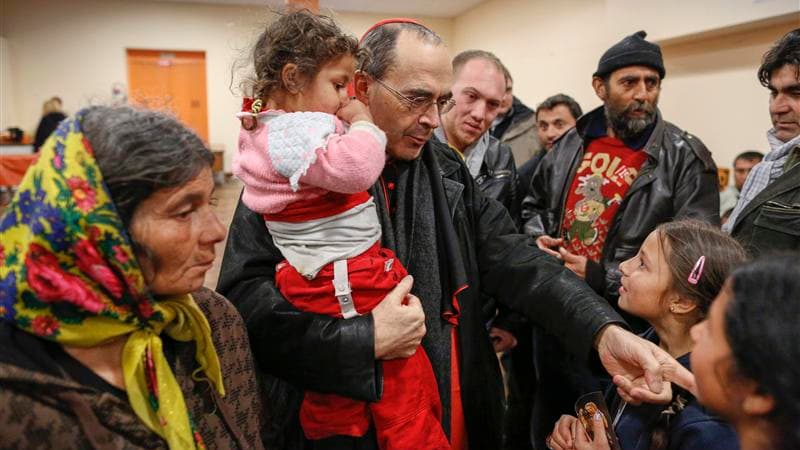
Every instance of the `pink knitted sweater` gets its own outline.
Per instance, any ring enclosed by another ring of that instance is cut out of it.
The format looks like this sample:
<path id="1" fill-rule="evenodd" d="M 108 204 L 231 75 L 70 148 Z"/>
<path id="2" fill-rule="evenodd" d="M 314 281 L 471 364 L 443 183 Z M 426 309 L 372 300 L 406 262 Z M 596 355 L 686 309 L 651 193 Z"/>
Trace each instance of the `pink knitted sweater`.
<path id="1" fill-rule="evenodd" d="M 259 113 L 257 127 L 251 131 L 242 129 L 239 136 L 238 151 L 233 160 L 233 173 L 245 183 L 242 200 L 249 209 L 262 214 L 273 214 L 281 211 L 293 202 L 308 200 L 325 195 L 330 191 L 347 194 L 357 193 L 369 189 L 379 177 L 385 164 L 385 134 L 372 123 L 364 121 L 355 122 L 349 128 L 333 115 L 316 112 L 300 112 L 288 113 L 273 110 Z"/>

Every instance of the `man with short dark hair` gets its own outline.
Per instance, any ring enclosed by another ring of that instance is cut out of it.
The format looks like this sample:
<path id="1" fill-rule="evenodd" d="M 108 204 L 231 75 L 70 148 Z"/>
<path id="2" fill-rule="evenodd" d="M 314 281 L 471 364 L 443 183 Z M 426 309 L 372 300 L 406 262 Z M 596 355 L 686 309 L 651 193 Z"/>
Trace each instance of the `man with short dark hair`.
<path id="1" fill-rule="evenodd" d="M 494 54 L 480 50 L 467 50 L 457 55 L 452 62 L 454 80 L 451 88 L 455 105 L 452 109 L 442 116 L 442 126 L 434 130 L 434 135 L 440 142 L 447 143 L 463 157 L 469 171 L 484 194 L 502 203 L 514 218 L 518 217 L 519 204 L 517 171 L 511 149 L 489 133 L 488 130 L 498 113 L 503 100 L 505 82 L 504 67 Z"/>
<path id="2" fill-rule="evenodd" d="M 739 240 L 753 256 L 772 251 L 800 250 L 800 29 L 795 29 L 785 35 L 765 54 L 758 72 L 759 81 L 770 91 L 769 111 L 773 126 L 766 134 L 771 150 L 760 163 L 754 166 L 747 177 L 737 204 L 723 229 Z"/>
<path id="3" fill-rule="evenodd" d="M 246 323 L 256 363 L 267 376 L 270 416 L 267 420 L 268 448 L 303 448 L 302 434 L 297 427 L 298 388 L 336 394 L 364 401 L 379 401 L 382 391 L 381 360 L 409 357 L 421 343 L 429 357 L 437 381 L 442 407 L 442 426 L 454 449 L 492 449 L 500 447 L 503 392 L 498 366 L 483 319 L 482 293 L 497 298 L 558 335 L 574 354 L 584 357 L 595 347 L 605 366 L 635 398 L 667 400 L 668 392 L 662 388 L 664 378 L 676 379 L 691 387 L 694 379 L 686 370 L 662 374 L 661 367 L 674 361 L 666 352 L 623 329 L 619 315 L 572 274 L 518 233 L 505 207 L 482 194 L 460 157 L 449 147 L 429 138 L 439 123 L 439 115 L 451 107 L 452 70 L 447 51 L 440 38 L 429 29 L 407 18 L 379 22 L 365 34 L 361 44 L 373 57 L 355 74 L 355 96 L 368 107 L 375 123 L 387 136 L 387 164 L 380 178 L 371 189 L 382 228 L 382 246 L 392 249 L 414 279 L 406 278 L 370 313 L 343 319 L 299 311 L 283 298 L 275 286 L 275 266 L 283 260 L 266 228 L 262 217 L 239 203 L 232 221 L 217 290 L 235 303 Z M 314 443 L 315 448 L 374 449 L 377 445 L 374 430 L 362 436 L 336 436 Z M 652 389 L 632 389 L 632 384 Z"/>
<path id="4" fill-rule="evenodd" d="M 541 142 L 545 151 L 549 151 L 553 148 L 554 142 L 570 129 L 574 127 L 578 119 L 582 114 L 582 109 L 574 99 L 564 94 L 556 94 L 548 98 L 538 106 L 535 114 L 536 126 L 539 142 Z M 539 152 L 519 167 L 518 171 L 520 190 L 519 198 L 524 198 L 527 194 L 532 177 L 539 163 L 546 153 Z"/>
<path id="5" fill-rule="evenodd" d="M 604 104 L 582 116 L 574 127 L 556 141 L 554 148 L 545 155 L 535 173 L 522 207 L 525 233 L 533 237 L 540 248 L 559 259 L 616 307 L 621 275 L 618 264 L 635 255 L 646 238 L 659 224 L 681 218 L 695 218 L 719 224 L 719 201 L 717 171 L 710 153 L 699 139 L 661 118 L 657 105 L 665 70 L 659 46 L 645 40 L 646 33 L 641 31 L 623 39 L 604 53 L 592 78 L 593 89 Z M 567 357 L 555 339 L 545 337 L 537 341 L 537 354 L 543 357 L 540 374 L 542 381 L 537 393 L 534 429 L 539 447 L 559 415 L 571 411 L 575 396 L 600 387 L 584 365 Z M 636 331 L 644 331 L 646 323 L 631 316 L 624 315 Z M 544 401 L 539 395 L 555 396 Z"/>
<path id="6" fill-rule="evenodd" d="M 743 152 L 736 156 L 733 166 L 734 178 L 734 184 L 729 186 L 720 193 L 720 212 L 721 216 L 731 213 L 737 202 L 742 188 L 751 169 L 763 159 L 763 153 L 752 150 Z"/>
<path id="7" fill-rule="evenodd" d="M 582 111 L 578 103 L 572 98 L 564 94 L 557 94 L 548 98 L 537 107 L 536 114 L 536 120 L 539 139 L 547 151 L 551 150 L 556 140 L 574 126 L 581 115 Z"/>

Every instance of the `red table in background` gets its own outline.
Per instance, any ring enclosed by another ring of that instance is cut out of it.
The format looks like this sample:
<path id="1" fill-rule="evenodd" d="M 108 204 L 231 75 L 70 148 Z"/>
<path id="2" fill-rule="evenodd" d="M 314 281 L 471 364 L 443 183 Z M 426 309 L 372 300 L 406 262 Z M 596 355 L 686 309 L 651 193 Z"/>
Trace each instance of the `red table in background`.
<path id="1" fill-rule="evenodd" d="M 17 186 L 21 181 L 26 171 L 31 164 L 33 164 L 38 156 L 38 154 L 17 155 L 4 155 L 0 154 L 0 186 Z"/>

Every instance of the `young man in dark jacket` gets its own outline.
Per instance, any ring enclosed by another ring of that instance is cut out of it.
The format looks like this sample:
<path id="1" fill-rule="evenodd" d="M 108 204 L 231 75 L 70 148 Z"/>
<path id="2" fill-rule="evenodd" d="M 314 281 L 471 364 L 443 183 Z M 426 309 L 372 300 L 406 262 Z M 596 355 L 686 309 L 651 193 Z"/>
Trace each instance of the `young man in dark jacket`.
<path id="1" fill-rule="evenodd" d="M 621 262 L 635 255 L 645 238 L 661 223 L 681 218 L 695 218 L 719 224 L 719 199 L 716 167 L 710 153 L 699 139 L 662 119 L 657 104 L 665 71 L 659 46 L 645 40 L 646 33 L 641 31 L 623 39 L 604 53 L 593 76 L 592 85 L 604 105 L 580 117 L 575 128 L 563 135 L 541 161 L 522 206 L 523 232 L 534 238 L 539 248 L 557 258 L 615 306 L 618 299 L 620 275 L 618 267 Z M 561 403 L 551 411 L 537 411 L 540 443 L 560 413 L 569 411 L 576 395 L 599 387 L 587 373 L 575 377 L 582 367 L 579 363 L 557 356 L 564 353 L 554 340 L 545 336 L 538 340 L 542 382 L 554 381 L 564 383 L 558 398 L 547 402 L 539 400 L 539 405 Z M 645 323 L 627 316 L 635 331 L 645 331 Z M 540 390 L 539 394 L 552 394 L 557 390 Z"/>
<path id="2" fill-rule="evenodd" d="M 497 115 L 503 98 L 505 84 L 504 67 L 497 57 L 492 53 L 480 50 L 468 50 L 457 55 L 453 60 L 453 84 L 452 89 L 455 106 L 448 112 L 442 116 L 442 125 L 435 130 L 434 135 L 440 142 L 447 143 L 463 157 L 471 175 L 485 195 L 498 201 L 506 207 L 513 218 L 518 217 L 519 204 L 521 200 L 518 196 L 518 178 L 513 155 L 510 148 L 491 135 L 489 129 Z"/>
<path id="3" fill-rule="evenodd" d="M 743 187 L 739 200 L 724 229 L 743 244 L 748 251 L 755 256 L 770 251 L 800 250 L 800 29 L 795 29 L 787 34 L 766 53 L 758 73 L 759 81 L 770 90 L 769 110 L 773 126 L 766 134 L 772 150 L 752 169 Z"/>
<path id="4" fill-rule="evenodd" d="M 661 368 L 674 362 L 665 352 L 624 330 L 619 316 L 570 272 L 535 247 L 524 235 L 517 234 L 510 216 L 499 203 L 482 195 L 460 157 L 445 145 L 428 140 L 439 123 L 438 111 L 448 108 L 452 71 L 446 49 L 438 35 L 421 25 L 400 19 L 378 24 L 366 33 L 362 43 L 372 56 L 355 77 L 355 96 L 369 107 L 374 123 L 386 131 L 388 164 L 372 191 L 383 229 L 382 245 L 392 249 L 414 278 L 410 297 L 411 279 L 404 280 L 371 313 L 346 320 L 299 311 L 284 300 L 274 285 L 275 266 L 283 259 L 267 231 L 262 217 L 239 204 L 231 226 L 217 290 L 235 302 L 247 324 L 256 361 L 272 378 L 266 387 L 274 423 L 267 434 L 273 447 L 302 448 L 302 436 L 288 428 L 297 417 L 297 388 L 337 394 L 365 401 L 378 401 L 382 393 L 381 360 L 408 357 L 421 342 L 431 360 L 443 406 L 442 425 L 454 448 L 488 449 L 499 448 L 503 394 L 499 371 L 481 312 L 482 293 L 498 298 L 558 335 L 576 355 L 586 356 L 594 346 L 609 371 L 653 390 L 627 390 L 633 394 L 652 400 L 657 390 L 664 401 L 668 395 L 661 375 L 693 386 L 693 377 L 686 371 L 663 373 Z M 327 448 L 377 448 L 373 432 L 361 437 L 340 436 L 315 444 Z"/>

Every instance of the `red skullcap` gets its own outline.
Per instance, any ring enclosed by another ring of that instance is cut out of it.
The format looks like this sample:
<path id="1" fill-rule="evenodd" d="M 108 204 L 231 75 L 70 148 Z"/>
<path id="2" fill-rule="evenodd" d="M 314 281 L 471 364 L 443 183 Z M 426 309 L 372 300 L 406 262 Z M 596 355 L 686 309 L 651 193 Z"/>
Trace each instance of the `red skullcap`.
<path id="1" fill-rule="evenodd" d="M 410 18 L 388 18 L 380 21 L 371 26 L 361 37 L 360 42 L 362 42 L 369 33 L 375 29 L 384 25 L 394 23 L 410 23 L 419 25 L 423 27 L 428 28 L 418 21 L 414 19 Z"/>

